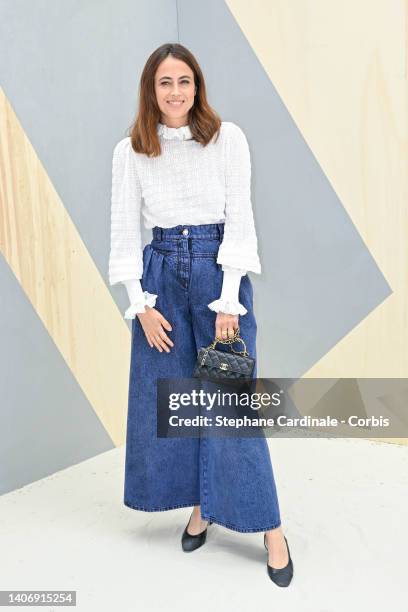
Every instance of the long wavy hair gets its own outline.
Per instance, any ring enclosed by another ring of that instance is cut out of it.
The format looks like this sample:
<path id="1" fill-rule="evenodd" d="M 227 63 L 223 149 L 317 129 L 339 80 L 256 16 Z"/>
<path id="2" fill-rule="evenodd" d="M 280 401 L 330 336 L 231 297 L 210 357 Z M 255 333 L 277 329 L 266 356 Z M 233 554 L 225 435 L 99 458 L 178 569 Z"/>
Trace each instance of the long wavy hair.
<path id="1" fill-rule="evenodd" d="M 196 91 L 194 103 L 189 112 L 189 126 L 194 140 L 206 146 L 214 136 L 218 137 L 221 124 L 221 119 L 208 103 L 206 95 L 206 89 L 203 74 L 198 63 L 192 53 L 185 46 L 175 43 L 166 43 L 157 48 L 149 57 L 142 72 L 139 87 L 139 101 L 137 115 L 129 131 L 132 147 L 135 152 L 143 153 L 150 157 L 155 157 L 161 154 L 160 140 L 157 131 L 157 125 L 160 120 L 161 112 L 157 103 L 154 80 L 157 69 L 162 61 L 170 55 L 186 63 L 193 72 Z"/>

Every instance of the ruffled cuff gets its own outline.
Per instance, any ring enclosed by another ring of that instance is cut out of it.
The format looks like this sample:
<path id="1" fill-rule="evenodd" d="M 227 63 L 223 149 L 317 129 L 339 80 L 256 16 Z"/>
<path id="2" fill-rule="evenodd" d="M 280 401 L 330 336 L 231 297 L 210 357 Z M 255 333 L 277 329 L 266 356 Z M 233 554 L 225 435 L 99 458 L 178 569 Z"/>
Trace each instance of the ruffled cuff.
<path id="1" fill-rule="evenodd" d="M 244 315 L 248 312 L 246 308 L 237 300 L 227 300 L 220 298 L 208 304 L 208 308 L 216 312 L 221 312 L 227 314 L 235 314 Z"/>
<path id="2" fill-rule="evenodd" d="M 229 266 L 223 266 L 223 281 L 221 294 L 219 298 L 207 305 L 210 309 L 216 312 L 221 312 L 227 314 L 240 315 L 244 315 L 247 313 L 247 309 L 239 302 L 239 291 L 242 275 L 246 274 L 246 270 L 242 269 L 232 268 Z"/>
<path id="3" fill-rule="evenodd" d="M 145 291 L 143 293 L 143 298 L 131 304 L 125 312 L 124 317 L 126 319 L 134 319 L 137 313 L 142 313 L 146 312 L 145 305 L 150 307 L 154 307 L 158 296 Z"/>

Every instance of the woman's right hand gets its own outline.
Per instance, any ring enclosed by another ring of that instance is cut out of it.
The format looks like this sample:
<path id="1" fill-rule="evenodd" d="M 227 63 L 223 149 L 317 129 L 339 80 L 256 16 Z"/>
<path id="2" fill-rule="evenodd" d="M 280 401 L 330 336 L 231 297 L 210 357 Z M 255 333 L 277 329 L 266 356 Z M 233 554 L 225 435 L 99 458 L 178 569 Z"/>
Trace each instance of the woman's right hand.
<path id="1" fill-rule="evenodd" d="M 149 307 L 146 304 L 144 313 L 137 313 L 137 315 L 144 331 L 147 340 L 151 348 L 154 346 L 162 353 L 164 348 L 167 353 L 171 352 L 167 345 L 174 346 L 173 341 L 168 336 L 164 330 L 172 331 L 172 328 L 170 324 L 160 312 L 153 307 Z"/>

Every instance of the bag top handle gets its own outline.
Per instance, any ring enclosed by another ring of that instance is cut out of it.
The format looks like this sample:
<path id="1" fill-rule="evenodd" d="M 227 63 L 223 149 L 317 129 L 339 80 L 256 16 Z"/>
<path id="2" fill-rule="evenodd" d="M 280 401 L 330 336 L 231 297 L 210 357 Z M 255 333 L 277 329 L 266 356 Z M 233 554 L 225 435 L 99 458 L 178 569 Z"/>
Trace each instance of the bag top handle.
<path id="1" fill-rule="evenodd" d="M 244 340 L 240 336 L 240 330 L 239 325 L 234 333 L 233 337 L 225 339 L 216 336 L 214 340 L 207 348 L 211 348 L 214 349 L 217 343 L 226 344 L 230 345 L 231 352 L 245 356 L 249 356 Z M 245 347 L 243 351 L 236 351 L 231 345 L 238 341 L 242 342 Z"/>

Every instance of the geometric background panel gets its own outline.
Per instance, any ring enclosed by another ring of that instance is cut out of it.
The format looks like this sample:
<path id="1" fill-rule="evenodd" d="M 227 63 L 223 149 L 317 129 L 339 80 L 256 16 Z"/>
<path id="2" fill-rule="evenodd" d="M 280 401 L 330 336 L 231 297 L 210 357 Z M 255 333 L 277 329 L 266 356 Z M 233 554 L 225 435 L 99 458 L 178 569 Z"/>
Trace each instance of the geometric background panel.
<path id="1" fill-rule="evenodd" d="M 9 292 L 10 308 L 25 295 L 25 305 L 30 304 L 44 334 L 48 334 L 67 367 L 66 375 L 79 386 L 73 396 L 83 398 L 76 406 L 77 410 L 93 409 L 95 418 L 78 419 L 76 425 L 80 431 L 75 445 L 68 454 L 61 448 L 62 462 L 74 464 L 93 453 L 103 452 L 108 446 L 124 444 L 130 349 L 130 329 L 122 314 L 127 302 L 124 287 L 109 288 L 106 281 L 109 246 L 111 167 L 113 146 L 122 137 L 134 114 L 139 71 L 149 52 L 163 40 L 174 38 L 176 31 L 174 5 L 163 0 L 152 3 L 122 0 L 119 4 L 104 0 L 97 3 L 72 0 L 57 5 L 50 0 L 35 5 L 18 0 L 12 4 L 0 0 L 1 134 L 1 252 L 22 290 Z M 9 386 L 18 385 L 20 357 L 26 350 L 16 334 L 13 351 L 2 350 L 0 368 L 9 366 Z M 42 458 L 27 451 L 26 483 L 45 476 Z M 24 484 L 23 471 L 8 474 L 7 489 Z M 44 407 L 34 393 L 31 412 L 40 414 Z M 18 404 L 1 412 L 5 420 L 18 412 Z M 28 378 L 38 365 L 26 358 L 25 365 Z M 55 461 L 49 456 L 49 473 L 55 472 Z M 19 440 L 19 420 L 15 419 L 15 437 Z M 84 437 L 93 433 L 95 437 L 90 445 Z M 50 423 L 50 436 L 57 434 Z"/>
<path id="2" fill-rule="evenodd" d="M 7 100 L 0 89 L 0 131 L 2 138 L 0 145 L 1 194 L 0 223 L 0 249 L 35 310 L 111 438 L 116 445 L 124 443 L 129 359 L 129 332 L 79 234 Z M 110 384 L 113 371 L 117 385 Z"/>
<path id="3" fill-rule="evenodd" d="M 342 3 L 326 0 L 286 2 L 282 0 L 247 2 L 229 0 L 227 4 L 249 45 L 253 50 L 323 171 L 341 200 L 343 206 L 392 289 L 392 294 L 341 338 L 310 367 L 306 375 L 316 377 L 408 377 L 408 355 L 406 340 L 408 336 L 407 300 L 408 290 L 408 258 L 405 253 L 408 242 L 408 186 L 406 169 L 408 165 L 407 60 L 406 3 L 383 0 L 373 3 L 366 0 L 356 3 Z"/>
<path id="4" fill-rule="evenodd" d="M 180 5 L 180 36 L 186 45 L 194 48 L 200 57 L 208 56 L 208 33 L 216 22 L 217 28 L 211 39 L 212 54 L 208 66 L 210 90 L 221 96 L 220 110 L 243 126 L 249 136 L 253 168 L 253 198 L 263 267 L 261 276 L 253 274 L 260 344 L 263 351 L 260 356 L 259 376 L 297 377 L 303 374 L 387 298 L 392 292 L 390 286 L 300 130 L 243 32 L 247 15 L 257 19 L 256 7 L 270 11 L 266 17 L 274 19 L 273 3 L 236 3 L 242 23 L 237 22 L 226 4 L 214 1 L 199 4 L 182 1 Z M 195 22 L 201 23 L 199 30 L 193 27 Z"/>
<path id="5" fill-rule="evenodd" d="M 0 284 L 1 288 L 0 315 L 0 380 L 1 398 L 0 421 L 1 442 L 0 463 L 0 495 L 77 463 L 114 447 L 113 443 L 46 330 L 3 257 L 0 254 Z"/>
<path id="6" fill-rule="evenodd" d="M 112 146 L 124 135 L 135 114 L 140 72 L 150 52 L 165 41 L 179 41 L 191 49 L 204 69 L 210 103 L 224 120 L 236 121 L 247 134 L 252 159 L 252 197 L 263 273 L 252 275 L 258 330 L 259 376 L 405 376 L 408 370 L 408 360 L 403 340 L 407 333 L 406 304 L 408 271 L 403 249 L 407 242 L 406 181 L 401 160 L 408 161 L 398 133 L 407 136 L 404 36 L 397 7 L 386 20 L 389 2 L 348 4 L 298 1 L 185 1 L 78 1 L 29 3 L 0 1 L 0 68 L 2 81 L 0 140 L 2 148 L 2 227 L 19 231 L 19 237 L 2 232 L 3 258 L 0 291 L 9 297 L 2 307 L 13 328 L 21 319 L 12 314 L 31 308 L 31 317 L 24 318 L 23 334 L 6 334 L 0 357 L 0 367 L 9 374 L 9 396 L 13 398 L 4 413 L 8 428 L 19 427 L 26 412 L 25 392 L 17 389 L 23 356 L 27 389 L 32 388 L 32 413 L 46 415 L 68 380 L 79 428 L 76 447 L 68 426 L 66 447 L 49 464 L 49 472 L 124 442 L 130 339 L 128 323 L 121 317 L 128 302 L 123 286 L 107 287 Z M 44 335 L 35 337 L 56 386 L 38 393 L 34 391 L 43 379 L 33 352 L 26 351 L 27 330 L 32 328 Z M 43 457 L 33 454 L 26 482 L 45 475 Z M 48 303 L 41 298 L 41 270 L 52 274 L 47 279 Z M 70 414 L 68 401 L 61 406 L 61 427 Z M 9 452 L 25 438 L 18 430 Z M 28 202 L 35 203 L 36 216 L 28 214 Z M 15 474 L 14 486 L 22 486 L 21 474 Z M 143 230 L 145 241 L 151 233 Z"/>

